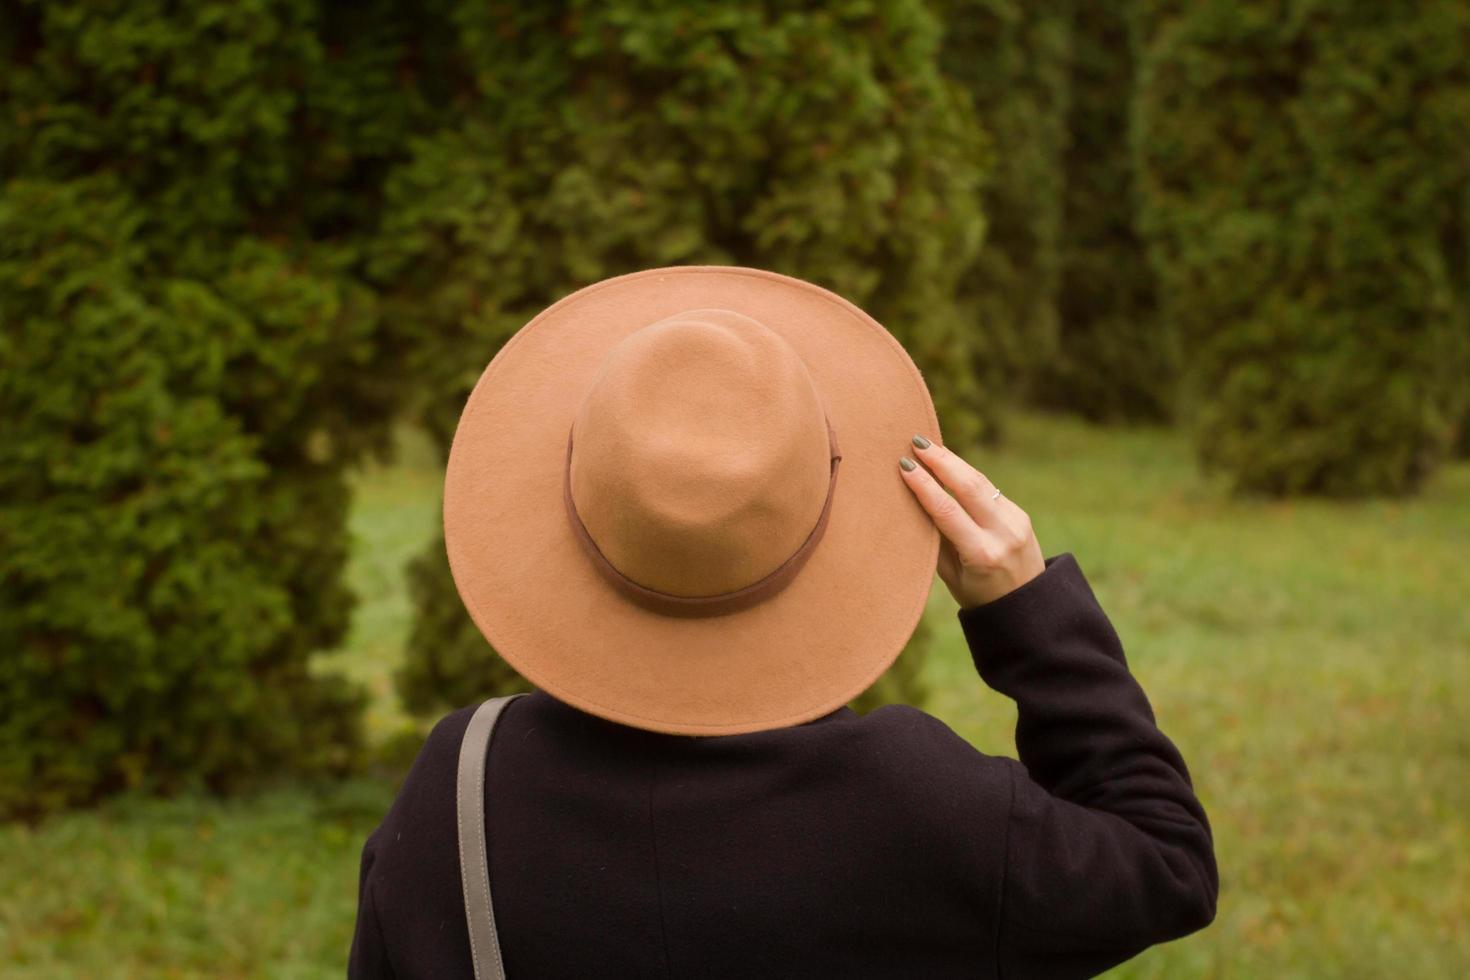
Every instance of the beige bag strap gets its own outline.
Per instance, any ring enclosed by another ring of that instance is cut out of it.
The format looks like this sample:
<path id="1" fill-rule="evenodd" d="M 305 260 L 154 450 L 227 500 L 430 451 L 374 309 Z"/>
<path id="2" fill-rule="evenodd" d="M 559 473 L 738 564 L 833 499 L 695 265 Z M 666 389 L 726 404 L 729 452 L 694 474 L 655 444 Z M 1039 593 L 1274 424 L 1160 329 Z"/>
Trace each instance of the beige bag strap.
<path id="1" fill-rule="evenodd" d="M 467 728 L 461 746 L 458 766 L 456 799 L 460 866 L 468 928 L 476 980 L 504 980 L 505 976 L 495 924 L 488 871 L 488 860 L 485 833 L 484 779 L 490 740 L 502 710 L 512 700 L 526 695 L 522 693 L 489 699 L 477 708 Z"/>

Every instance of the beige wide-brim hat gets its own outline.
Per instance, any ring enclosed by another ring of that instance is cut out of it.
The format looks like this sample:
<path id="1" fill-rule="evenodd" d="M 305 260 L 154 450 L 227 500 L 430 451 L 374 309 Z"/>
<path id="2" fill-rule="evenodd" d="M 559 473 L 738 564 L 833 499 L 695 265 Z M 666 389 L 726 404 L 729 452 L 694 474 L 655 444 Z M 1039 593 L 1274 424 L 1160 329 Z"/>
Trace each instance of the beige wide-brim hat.
<path id="1" fill-rule="evenodd" d="M 863 692 L 892 664 L 918 625 L 934 578 L 940 535 L 901 477 L 898 462 L 916 432 L 942 442 L 930 393 L 909 355 L 886 329 L 848 300 L 808 282 L 755 268 L 689 266 L 654 269 L 594 283 L 552 304 L 516 333 L 485 369 L 465 407 L 448 456 L 443 521 L 452 576 L 470 615 L 493 648 L 527 680 L 560 700 L 610 721 L 654 731 L 696 735 L 737 734 L 800 724 L 831 712 Z"/>

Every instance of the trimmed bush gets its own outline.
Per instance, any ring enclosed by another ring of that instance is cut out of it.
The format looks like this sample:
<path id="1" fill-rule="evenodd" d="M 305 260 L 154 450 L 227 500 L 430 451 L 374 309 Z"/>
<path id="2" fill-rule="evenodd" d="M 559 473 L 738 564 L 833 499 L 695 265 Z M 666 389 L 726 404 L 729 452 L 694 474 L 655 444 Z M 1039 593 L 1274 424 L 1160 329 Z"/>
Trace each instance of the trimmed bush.
<path id="1" fill-rule="evenodd" d="M 976 190 L 987 165 L 985 144 L 963 94 L 936 72 L 939 25 L 918 0 L 876 7 L 860 0 L 782 9 L 749 2 L 707 6 L 668 3 L 459 4 L 453 16 L 461 47 L 451 61 L 459 81 L 440 127 L 415 143 L 412 159 L 389 178 L 389 209 L 374 269 L 395 304 L 394 319 L 410 331 L 413 370 L 426 381 L 428 427 L 446 447 L 470 387 L 501 344 L 546 304 L 591 281 L 649 266 L 699 263 L 757 265 L 818 281 L 870 310 L 904 342 L 932 386 L 947 440 L 960 447 L 975 442 L 992 410 L 973 372 L 976 332 L 956 301 L 957 280 L 976 254 L 983 229 Z M 471 625 L 450 582 L 440 541 L 414 572 L 421 604 L 401 692 L 418 709 L 454 706 L 507 689 L 511 677 Z"/>
<path id="2" fill-rule="evenodd" d="M 1058 297 L 1059 345 L 1055 355 L 1043 364 L 1031 397 L 1038 405 L 1070 411 L 1100 423 L 1168 420 L 1179 369 L 1177 342 L 1157 315 L 1153 276 L 1135 222 L 1136 193 L 1129 131 L 1134 75 L 1134 52 L 1123 4 L 1084 3 L 1077 6 L 1072 49 L 1069 124 L 1070 141 L 1065 157 L 1065 184 Z"/>
<path id="3" fill-rule="evenodd" d="M 384 363 L 377 298 L 354 277 L 353 235 L 392 145 L 383 129 L 413 114 L 412 90 L 370 115 L 354 103 L 335 61 L 351 63 L 362 86 L 386 86 L 394 60 L 366 51 L 373 31 L 334 39 L 344 20 L 293 0 L 220 1 L 178 8 L 144 1 L 102 9 L 91 3 L 6 4 L 5 124 L 0 131 L 0 306 L 0 555 L 0 815 L 36 815 L 126 789 L 165 793 L 194 785 L 222 791 L 275 771 L 344 771 L 358 759 L 361 692 L 309 670 L 310 656 L 341 641 L 352 603 L 342 576 L 347 547 L 345 468 L 384 440 L 398 389 Z"/>
<path id="4" fill-rule="evenodd" d="M 971 369 L 987 393 L 1009 402 L 1027 398 L 1058 349 L 1058 292 L 1068 118 L 1073 4 L 1068 0 L 1036 4 L 1019 0 L 938 0 L 933 4 L 944 22 L 943 69 L 967 90 L 995 147 L 995 166 L 983 190 L 983 209 L 988 223 L 985 245 L 962 280 L 962 303 L 971 333 Z M 1004 441 L 1003 413 L 992 405 L 983 420 L 986 443 Z"/>
<path id="5" fill-rule="evenodd" d="M 1288 10 L 1269 0 L 1149 0 L 1135 7 L 1144 38 L 1136 112 L 1135 150 L 1142 182 L 1141 219 L 1166 316 L 1185 346 L 1184 406 L 1202 466 L 1224 473 L 1236 491 L 1344 496 L 1412 491 L 1445 459 L 1470 395 L 1470 333 L 1465 302 L 1464 204 L 1470 152 L 1470 8 L 1453 0 L 1427 0 L 1390 4 L 1296 3 Z"/>
<path id="6" fill-rule="evenodd" d="M 415 615 L 408 644 L 409 656 L 395 673 L 395 686 L 406 710 L 425 716 L 440 709 L 471 704 L 489 697 L 533 690 L 532 686 L 501 657 L 496 656 L 460 602 L 444 553 L 442 536 L 434 548 L 415 559 L 408 568 L 408 578 Z"/>

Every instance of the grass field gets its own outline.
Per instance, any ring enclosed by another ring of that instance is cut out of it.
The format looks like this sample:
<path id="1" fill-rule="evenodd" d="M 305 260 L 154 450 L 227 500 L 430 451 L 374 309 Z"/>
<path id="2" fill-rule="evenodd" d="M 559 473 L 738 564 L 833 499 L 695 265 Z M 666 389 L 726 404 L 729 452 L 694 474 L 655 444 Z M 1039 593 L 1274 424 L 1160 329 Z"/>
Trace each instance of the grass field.
<path id="1" fill-rule="evenodd" d="M 1448 468 L 1418 500 L 1357 503 L 1230 501 L 1197 473 L 1178 434 L 1158 430 L 1098 431 L 1072 420 L 1032 415 L 1019 419 L 1011 448 L 973 460 L 1031 514 L 1046 555 L 1072 551 L 1115 624 L 1164 730 L 1181 746 L 1215 828 L 1223 882 L 1218 921 L 1204 933 L 1146 952 L 1110 977 L 1455 978 L 1470 976 L 1470 569 L 1470 463 Z M 0 827 L 0 977 L 341 977 L 353 924 L 358 848 L 394 792 L 388 783 L 361 780 L 332 788 L 288 787 L 235 802 L 129 800 L 51 821 L 38 828 Z M 329 659 L 378 694 L 368 724 L 378 738 L 406 723 L 390 687 L 410 614 L 400 580 L 401 563 L 432 536 L 437 515 L 438 467 L 416 444 L 398 466 L 364 474 L 353 524 L 359 539 L 351 576 L 363 599 L 348 647 Z M 1011 704 L 980 684 L 963 646 L 950 599 L 937 582 L 930 609 L 940 640 L 926 668 L 937 694 L 928 709 L 987 752 L 1013 754 Z"/>

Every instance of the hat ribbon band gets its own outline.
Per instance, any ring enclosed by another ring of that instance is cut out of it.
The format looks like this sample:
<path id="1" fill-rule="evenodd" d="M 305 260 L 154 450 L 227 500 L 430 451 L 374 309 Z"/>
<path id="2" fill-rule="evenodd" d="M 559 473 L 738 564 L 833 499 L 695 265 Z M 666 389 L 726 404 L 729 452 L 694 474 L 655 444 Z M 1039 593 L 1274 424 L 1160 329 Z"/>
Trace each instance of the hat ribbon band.
<path id="1" fill-rule="evenodd" d="M 664 615 L 684 617 L 723 615 L 749 608 L 780 592 L 797 574 L 823 536 L 829 518 L 841 457 L 830 419 L 826 419 L 830 451 L 830 477 L 826 498 L 816 524 L 798 549 L 778 567 L 752 584 L 730 592 L 699 596 L 682 596 L 651 589 L 636 582 L 622 573 L 600 550 L 577 513 L 571 490 L 572 433 L 569 429 L 564 476 L 564 503 L 575 535 L 602 576 L 628 598 L 645 608 Z"/>

